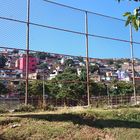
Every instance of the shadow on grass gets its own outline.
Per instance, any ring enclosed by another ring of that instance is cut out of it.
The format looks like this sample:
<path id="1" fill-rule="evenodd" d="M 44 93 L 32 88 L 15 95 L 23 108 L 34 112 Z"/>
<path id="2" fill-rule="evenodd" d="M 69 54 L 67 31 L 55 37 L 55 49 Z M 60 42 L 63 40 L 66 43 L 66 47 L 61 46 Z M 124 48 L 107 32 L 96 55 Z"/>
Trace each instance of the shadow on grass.
<path id="1" fill-rule="evenodd" d="M 87 116 L 84 114 L 75 114 L 70 113 L 66 114 L 38 114 L 22 115 L 17 115 L 15 116 L 14 114 L 14 117 L 29 118 L 40 120 L 53 122 L 53 121 L 57 122 L 55 121 L 62 122 L 73 122 L 73 124 L 86 125 L 92 127 L 99 128 L 103 129 L 101 128 L 112 128 L 116 127 L 123 128 L 140 128 L 140 122 L 132 121 L 119 120 L 113 119 L 97 119 L 93 116 Z"/>

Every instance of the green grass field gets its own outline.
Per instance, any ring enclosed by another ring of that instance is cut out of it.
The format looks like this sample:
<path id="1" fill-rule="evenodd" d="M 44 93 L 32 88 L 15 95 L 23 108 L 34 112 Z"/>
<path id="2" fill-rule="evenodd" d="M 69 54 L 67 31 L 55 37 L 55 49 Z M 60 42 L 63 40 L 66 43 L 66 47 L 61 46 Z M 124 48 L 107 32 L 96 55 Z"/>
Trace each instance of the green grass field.
<path id="1" fill-rule="evenodd" d="M 22 113 L 10 114 L 2 114 L 0 117 L 0 140 L 74 140 L 101 140 L 140 140 L 140 108 L 122 109 L 107 110 L 99 109 L 70 109 L 66 108 L 57 111 L 49 112 Z"/>

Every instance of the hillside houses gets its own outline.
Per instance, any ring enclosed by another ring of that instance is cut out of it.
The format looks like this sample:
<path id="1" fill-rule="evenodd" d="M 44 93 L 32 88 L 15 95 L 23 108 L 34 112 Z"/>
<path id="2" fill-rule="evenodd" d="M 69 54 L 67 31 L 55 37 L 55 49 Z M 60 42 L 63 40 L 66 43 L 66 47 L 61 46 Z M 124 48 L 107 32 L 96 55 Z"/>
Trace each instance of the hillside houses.
<path id="1" fill-rule="evenodd" d="M 86 58 L 79 57 L 73 56 L 75 57 L 69 56 L 46 53 L 40 53 L 42 52 L 36 53 L 34 52 L 29 55 L 29 79 L 32 80 L 43 79 L 45 76 L 45 80 L 50 80 L 56 77 L 57 75 L 62 73 L 67 67 L 71 67 L 77 70 L 77 75 L 81 76 L 80 75 L 83 68 L 86 69 Z M 102 59 L 90 58 L 89 61 L 89 67 L 92 69 L 89 69 L 89 73 L 90 79 L 96 81 L 94 82 L 107 81 L 118 80 L 125 81 L 127 82 L 132 81 L 132 72 L 131 70 L 132 68 L 130 59 Z M 4 56 L 7 60 L 4 67 L 0 69 L 0 78 L 3 79 L 9 78 L 14 79 L 25 79 L 26 73 L 26 56 L 27 55 L 22 52 L 17 51 L 3 50 L 4 51 L 0 51 L 0 55 Z M 135 75 L 138 80 L 140 76 L 140 63 L 139 59 L 135 59 Z"/>

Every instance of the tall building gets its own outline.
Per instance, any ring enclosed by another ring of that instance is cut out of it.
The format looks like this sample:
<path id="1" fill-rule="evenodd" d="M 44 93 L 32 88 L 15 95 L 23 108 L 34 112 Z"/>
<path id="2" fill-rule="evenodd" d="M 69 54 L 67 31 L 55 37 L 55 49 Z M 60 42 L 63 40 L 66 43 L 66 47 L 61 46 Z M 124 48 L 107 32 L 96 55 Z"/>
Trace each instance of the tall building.
<path id="1" fill-rule="evenodd" d="M 32 73 L 36 71 L 37 62 L 37 58 L 32 56 L 29 56 L 29 73 Z M 21 72 L 26 72 L 26 56 L 24 55 L 20 58 L 19 59 L 17 64 L 19 69 L 23 71 Z"/>

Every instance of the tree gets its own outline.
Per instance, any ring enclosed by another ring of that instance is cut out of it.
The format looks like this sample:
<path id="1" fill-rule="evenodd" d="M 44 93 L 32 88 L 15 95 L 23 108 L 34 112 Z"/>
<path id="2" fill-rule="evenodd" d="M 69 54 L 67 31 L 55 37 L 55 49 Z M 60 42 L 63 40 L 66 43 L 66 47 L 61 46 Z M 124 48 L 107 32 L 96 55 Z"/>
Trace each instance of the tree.
<path id="1" fill-rule="evenodd" d="M 110 87 L 110 89 L 109 93 L 112 95 L 126 95 L 134 93 L 133 92 L 133 87 L 132 83 L 127 83 L 124 81 L 114 81 L 116 82 L 112 82 L 109 87 Z"/>
<path id="2" fill-rule="evenodd" d="M 43 96 L 43 82 L 42 81 L 38 81 L 34 80 L 36 81 L 30 81 L 29 84 L 28 88 L 28 92 L 30 96 Z M 23 82 L 19 84 L 17 90 L 20 94 L 21 95 L 25 95 L 25 86 L 26 86 L 25 82 Z M 48 95 L 49 91 L 47 83 L 45 83 L 45 90 Z"/>
<path id="3" fill-rule="evenodd" d="M 8 90 L 4 84 L 0 81 L 0 95 L 4 95 L 9 92 L 8 91 Z"/>
<path id="4" fill-rule="evenodd" d="M 77 69 L 73 67 L 66 67 L 64 71 L 64 72 L 69 73 L 77 74 Z"/>
<path id="5" fill-rule="evenodd" d="M 0 68 L 3 68 L 5 65 L 7 61 L 7 58 L 5 56 L 1 55 L 0 56 Z"/>
<path id="6" fill-rule="evenodd" d="M 137 32 L 140 26 L 140 7 L 137 8 L 133 10 L 135 11 L 133 13 L 129 12 L 124 13 L 123 17 L 124 16 L 127 17 L 126 23 L 125 24 L 126 26 L 130 24 L 131 23 L 133 27 L 134 27 Z M 134 0 L 132 1 L 139 2 L 140 0 Z M 119 3 L 121 0 L 118 0 Z M 128 0 L 131 1 L 133 0 Z"/>
<path id="7" fill-rule="evenodd" d="M 48 69 L 48 64 L 46 63 L 41 63 L 42 64 L 38 65 L 38 68 L 43 69 Z"/>
<path id="8" fill-rule="evenodd" d="M 87 80 L 87 72 L 86 67 L 82 67 L 80 76 L 80 80 L 85 81 Z M 97 70 L 98 74 L 100 74 L 100 70 L 98 65 L 93 65 L 95 66 L 89 66 L 89 72 L 93 74 L 94 74 Z"/>
<path id="9" fill-rule="evenodd" d="M 19 50 L 17 49 L 13 49 L 12 53 L 14 54 L 18 54 L 19 52 Z"/>
<path id="10" fill-rule="evenodd" d="M 17 90 L 20 95 L 24 95 L 25 93 L 25 82 L 20 82 L 17 88 Z M 30 86 L 29 85 L 29 87 L 30 87 Z"/>
<path id="11" fill-rule="evenodd" d="M 128 24 L 132 24 L 132 26 L 136 29 L 134 30 L 138 31 L 138 29 L 140 26 L 140 12 L 139 14 L 140 9 L 138 8 L 137 7 L 134 11 L 134 14 L 130 13 L 132 12 L 127 12 L 123 15 L 126 17 L 127 17 L 126 23 L 125 26 L 130 25 Z"/>
<path id="12" fill-rule="evenodd" d="M 111 58 L 108 62 L 109 65 L 113 65 L 114 63 L 114 62 Z"/>
<path id="13" fill-rule="evenodd" d="M 71 67 L 75 65 L 73 59 L 67 59 L 64 63 L 65 66 L 67 67 Z"/>
<path id="14" fill-rule="evenodd" d="M 96 96 L 102 96 L 107 95 L 106 87 L 103 83 L 99 83 L 91 82 L 90 85 L 90 89 L 91 95 Z"/>
<path id="15" fill-rule="evenodd" d="M 43 85 L 42 81 L 33 81 L 29 83 L 29 93 L 30 95 L 41 96 L 43 95 Z M 45 90 L 47 94 L 49 90 L 46 83 L 45 86 Z"/>
<path id="16" fill-rule="evenodd" d="M 80 78 L 81 81 L 86 81 L 87 79 L 87 74 L 86 67 L 84 67 L 81 69 Z"/>
<path id="17" fill-rule="evenodd" d="M 50 57 L 50 54 L 47 53 L 37 52 L 36 55 L 37 58 L 44 60 L 47 58 L 45 57 Z"/>
<path id="18" fill-rule="evenodd" d="M 140 0 L 128 0 L 131 1 L 139 2 Z M 118 0 L 118 2 L 122 1 L 123 0 Z"/>
<path id="19" fill-rule="evenodd" d="M 81 57 L 76 58 L 81 62 L 84 62 L 84 58 L 80 56 Z"/>
<path id="20" fill-rule="evenodd" d="M 119 93 L 123 95 L 130 94 L 134 93 L 133 92 L 133 87 L 132 83 L 128 83 L 121 81 L 120 82 L 119 81 L 117 85 L 118 87 Z"/>
<path id="21" fill-rule="evenodd" d="M 56 85 L 53 86 L 57 86 L 56 98 L 61 99 L 63 99 L 66 106 L 66 100 L 69 99 L 77 100 L 78 101 L 82 96 L 83 94 L 84 96 L 85 91 L 86 87 L 85 89 L 85 84 L 81 82 L 80 81 L 79 76 L 78 78 L 77 74 L 72 71 L 68 70 L 70 71 L 65 71 L 61 74 L 57 75 L 55 79 Z"/>
<path id="22" fill-rule="evenodd" d="M 122 67 L 121 64 L 117 63 L 114 64 L 116 69 L 118 69 Z"/>
<path id="23" fill-rule="evenodd" d="M 57 80 L 55 79 L 57 78 L 53 78 L 52 80 L 47 82 L 47 85 L 49 90 L 48 94 L 50 98 L 58 98 L 56 96 L 58 95 L 59 91 L 60 88 Z"/>
<path id="24" fill-rule="evenodd" d="M 96 72 L 97 70 L 99 74 L 100 69 L 99 71 L 99 66 L 97 65 L 93 65 L 95 66 L 89 66 L 89 71 L 92 73 Z"/>

